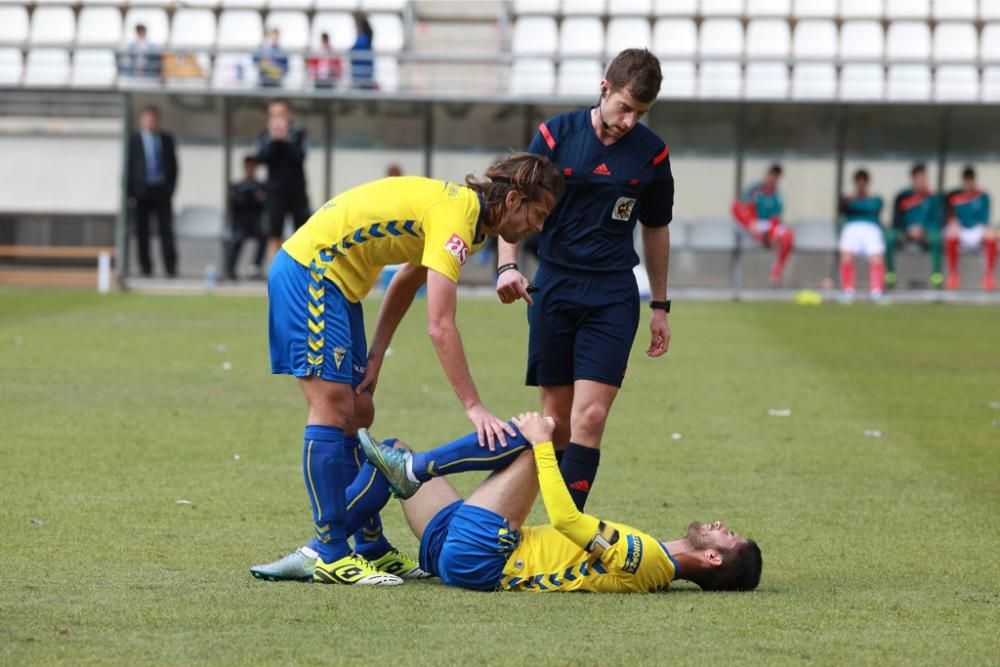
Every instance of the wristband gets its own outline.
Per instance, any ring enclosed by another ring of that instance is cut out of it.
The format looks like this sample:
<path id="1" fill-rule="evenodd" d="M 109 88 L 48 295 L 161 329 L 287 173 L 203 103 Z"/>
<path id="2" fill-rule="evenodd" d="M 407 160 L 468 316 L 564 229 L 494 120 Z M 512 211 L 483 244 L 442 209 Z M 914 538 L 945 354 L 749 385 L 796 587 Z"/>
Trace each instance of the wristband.
<path id="1" fill-rule="evenodd" d="M 671 305 L 671 300 L 667 300 L 663 301 L 650 301 L 649 305 L 651 309 L 659 309 L 665 311 L 666 313 L 670 313 Z"/>
<path id="2" fill-rule="evenodd" d="M 498 267 L 497 272 L 498 276 L 506 271 L 511 270 L 516 270 L 518 267 L 517 263 L 508 263 L 502 265 Z"/>

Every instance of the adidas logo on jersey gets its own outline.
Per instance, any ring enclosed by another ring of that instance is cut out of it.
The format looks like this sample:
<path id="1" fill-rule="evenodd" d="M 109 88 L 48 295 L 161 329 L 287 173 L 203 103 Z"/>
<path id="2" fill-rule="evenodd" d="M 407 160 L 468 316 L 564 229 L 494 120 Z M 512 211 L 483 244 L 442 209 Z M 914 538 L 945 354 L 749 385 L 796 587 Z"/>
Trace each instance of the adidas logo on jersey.
<path id="1" fill-rule="evenodd" d="M 590 483 L 585 479 L 568 484 L 568 488 L 576 490 L 586 492 L 590 492 Z"/>
<path id="2" fill-rule="evenodd" d="M 605 163 L 601 163 L 598 167 L 593 170 L 594 174 L 605 176 L 610 176 L 611 172 Z"/>

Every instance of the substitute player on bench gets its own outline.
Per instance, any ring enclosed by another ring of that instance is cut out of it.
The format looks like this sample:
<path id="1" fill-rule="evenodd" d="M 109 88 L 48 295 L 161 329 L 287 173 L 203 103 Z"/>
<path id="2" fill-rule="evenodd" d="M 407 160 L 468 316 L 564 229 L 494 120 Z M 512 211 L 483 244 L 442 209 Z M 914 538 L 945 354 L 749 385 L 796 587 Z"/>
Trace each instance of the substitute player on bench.
<path id="1" fill-rule="evenodd" d="M 946 285 L 947 289 L 956 289 L 960 287 L 959 264 L 959 253 L 961 249 L 972 250 L 982 248 L 984 252 L 984 268 L 982 282 L 983 289 L 992 291 L 996 289 L 995 272 L 998 248 L 998 243 L 995 230 L 989 228 L 990 206 L 989 194 L 981 190 L 977 185 L 975 169 L 971 166 L 965 166 L 962 175 L 962 188 L 951 192 L 947 197 L 947 224 L 945 228 L 945 247 L 948 263 L 948 275 Z"/>
<path id="2" fill-rule="evenodd" d="M 366 558 L 350 551 L 345 534 L 345 494 L 350 477 L 345 476 L 345 441 L 360 414 L 370 423 L 374 410 L 371 397 L 388 343 L 419 287 L 427 280 L 428 328 L 442 367 L 477 432 L 481 444 L 506 444 L 505 433 L 514 434 L 512 427 L 494 417 L 483 405 L 470 374 L 455 321 L 458 277 L 469 254 L 477 250 L 490 234 L 515 242 L 539 229 L 561 193 L 563 180 L 549 160 L 527 153 L 516 153 L 487 168 L 485 181 L 468 178 L 465 185 L 417 177 L 386 178 L 354 188 L 333 198 L 284 244 L 271 267 L 268 285 L 272 373 L 296 376 L 309 409 L 303 448 L 303 471 L 313 514 L 315 540 L 277 563 L 251 568 L 256 577 L 273 580 L 305 578 L 311 568 L 313 581 L 346 584 L 399 584 L 401 580 L 388 572 L 422 575 L 412 560 L 391 547 L 384 538 L 367 546 Z M 408 263 L 387 293 L 380 312 L 370 353 L 367 349 L 361 303 L 385 265 Z"/>
<path id="3" fill-rule="evenodd" d="M 553 159 L 565 176 L 567 189 L 544 226 L 539 244 L 540 267 L 533 281 L 538 293 L 532 299 L 527 278 L 517 269 L 517 245 L 499 241 L 497 294 L 504 304 L 521 298 L 528 302 L 529 340 L 526 384 L 539 387 L 543 411 L 556 419 L 555 444 L 563 453 L 561 468 L 577 507 L 582 509 L 595 478 L 600 458 L 599 448 L 609 411 L 621 386 L 640 319 L 640 300 L 633 269 L 639 262 L 632 239 L 636 223 L 641 221 L 644 256 L 652 297 L 648 357 L 666 354 L 671 336 L 668 321 L 667 279 L 674 186 L 666 144 L 639 121 L 657 97 L 662 79 L 659 61 L 645 49 L 628 49 L 615 56 L 599 86 L 600 96 L 597 106 L 556 116 L 542 123 L 527 150 Z"/>
<path id="4" fill-rule="evenodd" d="M 884 231 L 880 221 L 880 215 L 883 205 L 882 197 L 869 193 L 870 176 L 867 170 L 858 168 L 853 177 L 855 189 L 852 195 L 841 197 L 840 211 L 845 219 L 840 235 L 838 246 L 840 254 L 840 273 L 843 303 L 853 303 L 855 296 L 855 269 L 854 258 L 858 256 L 867 256 L 869 271 L 869 288 L 871 299 L 876 302 L 882 301 L 884 293 L 884 260 L 885 246 Z"/>
<path id="5" fill-rule="evenodd" d="M 757 242 L 767 247 L 775 247 L 776 255 L 770 274 L 770 282 L 772 286 L 780 285 L 784 268 L 794 244 L 794 234 L 791 227 L 782 223 L 783 201 L 777 186 L 783 173 L 780 165 L 774 163 L 768 170 L 763 180 L 752 184 L 745 189 L 739 201 L 735 202 L 732 207 L 732 214 L 739 225 Z"/>
<path id="6" fill-rule="evenodd" d="M 892 226 L 885 231 L 886 284 L 890 287 L 894 286 L 898 279 L 895 270 L 895 255 L 897 248 L 911 242 L 916 243 L 930 252 L 931 258 L 930 286 L 940 289 L 944 280 L 942 273 L 943 246 L 941 230 L 941 206 L 940 197 L 934 195 L 927 185 L 926 167 L 922 162 L 911 167 L 911 186 L 898 194 L 894 203 Z"/>
<path id="7" fill-rule="evenodd" d="M 665 589 L 676 579 L 687 579 L 707 590 L 754 590 L 759 582 L 763 563 L 758 544 L 731 531 L 723 522 L 690 524 L 684 536 L 664 542 L 626 524 L 602 520 L 578 511 L 560 474 L 552 443 L 553 421 L 528 412 L 512 421 L 521 431 L 501 460 L 485 456 L 472 438 L 462 439 L 438 449 L 412 455 L 404 449 L 381 444 L 363 429 L 359 432 L 362 448 L 380 474 L 366 468 L 355 484 L 358 488 L 367 482 L 370 507 L 388 500 L 390 485 L 403 500 L 403 511 L 411 528 L 421 543 L 421 567 L 439 576 L 445 584 L 475 590 L 533 591 L 652 592 Z M 496 469 L 464 502 L 446 479 L 429 477 L 421 462 L 443 461 L 453 473 L 465 469 Z M 522 527 L 540 487 L 550 525 Z M 415 469 L 430 481 L 413 482 Z"/>

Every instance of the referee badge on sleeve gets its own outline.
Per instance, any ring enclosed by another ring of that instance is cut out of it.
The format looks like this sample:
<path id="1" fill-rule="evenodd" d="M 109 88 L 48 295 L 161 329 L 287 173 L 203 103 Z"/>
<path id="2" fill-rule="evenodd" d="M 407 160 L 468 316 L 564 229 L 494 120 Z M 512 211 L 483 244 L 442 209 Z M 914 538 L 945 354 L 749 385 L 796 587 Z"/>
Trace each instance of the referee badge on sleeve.
<path id="1" fill-rule="evenodd" d="M 614 206 L 612 212 L 612 219 L 619 221 L 629 221 L 632 212 L 637 200 L 635 198 L 627 197 L 619 197 Z"/>

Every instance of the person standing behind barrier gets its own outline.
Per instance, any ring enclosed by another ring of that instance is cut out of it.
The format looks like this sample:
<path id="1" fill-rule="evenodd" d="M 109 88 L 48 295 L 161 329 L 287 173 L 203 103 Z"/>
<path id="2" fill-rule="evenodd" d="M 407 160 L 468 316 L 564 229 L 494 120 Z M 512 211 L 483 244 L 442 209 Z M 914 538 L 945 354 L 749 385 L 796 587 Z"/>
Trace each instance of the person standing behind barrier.
<path id="1" fill-rule="evenodd" d="M 121 67 L 121 73 L 127 76 L 144 77 L 154 78 L 160 76 L 162 69 L 162 57 L 157 46 L 153 45 L 147 38 L 147 29 L 144 24 L 140 23 L 134 27 L 135 33 L 134 38 L 127 44 Z"/>
<path id="2" fill-rule="evenodd" d="M 854 175 L 855 192 L 851 195 L 843 197 L 841 201 L 841 213 L 846 219 L 841 231 L 839 243 L 841 285 L 843 292 L 842 302 L 852 303 L 855 297 L 855 279 L 854 256 L 864 255 L 868 257 L 870 281 L 869 287 L 872 300 L 878 302 L 883 301 L 884 281 L 884 257 L 885 249 L 884 232 L 880 220 L 880 215 L 883 205 L 883 198 L 869 194 L 870 175 L 865 169 L 858 169 Z"/>
<path id="3" fill-rule="evenodd" d="M 770 282 L 773 287 L 780 284 L 784 268 L 794 244 L 793 229 L 782 223 L 783 201 L 778 189 L 778 183 L 782 175 L 782 167 L 778 164 L 773 164 L 768 170 L 763 181 L 751 184 L 744 192 L 740 200 L 733 204 L 732 213 L 738 224 L 757 242 L 766 247 L 776 246 L 776 257 L 770 273 Z"/>
<path id="4" fill-rule="evenodd" d="M 269 258 L 273 258 L 284 239 L 283 230 L 286 215 L 291 215 L 296 230 L 304 224 L 311 214 L 306 189 L 304 162 L 308 148 L 307 134 L 304 128 L 293 120 L 288 100 L 278 98 L 268 103 L 268 115 L 267 128 L 258 135 L 255 160 L 267 166 L 268 252 Z"/>
<path id="5" fill-rule="evenodd" d="M 982 282 L 983 289 L 991 291 L 996 289 L 995 274 L 998 246 L 995 230 L 989 228 L 990 206 L 989 194 L 978 188 L 976 180 L 976 172 L 972 166 L 965 166 L 962 175 L 962 188 L 952 191 L 947 198 L 947 224 L 945 228 L 945 245 L 948 261 L 948 276 L 946 286 L 949 290 L 960 287 L 960 279 L 958 270 L 960 249 L 975 250 L 983 247 L 985 261 Z"/>
<path id="6" fill-rule="evenodd" d="M 914 241 L 930 252 L 932 268 L 929 282 L 932 287 L 939 288 L 943 285 L 942 267 L 943 249 L 941 229 L 941 213 L 940 198 L 934 195 L 927 186 L 926 167 L 922 162 L 913 166 L 911 170 L 911 186 L 900 192 L 895 199 L 892 226 L 885 231 L 886 247 L 886 284 L 889 288 L 895 285 L 898 279 L 895 270 L 895 253 L 898 247 Z"/>
<path id="7" fill-rule="evenodd" d="M 342 64 L 341 59 L 332 48 L 328 32 L 322 32 L 320 47 L 310 55 L 307 61 L 307 65 L 310 77 L 313 81 L 316 88 L 334 88 L 340 80 L 342 73 Z"/>
<path id="8" fill-rule="evenodd" d="M 245 156 L 244 161 L 244 179 L 230 185 L 229 194 L 229 202 L 231 214 L 231 239 L 227 258 L 226 275 L 229 280 L 237 280 L 236 267 L 243 244 L 249 238 L 257 242 L 250 279 L 260 279 L 263 275 L 262 264 L 266 243 L 261 228 L 262 217 L 266 202 L 266 191 L 262 183 L 257 180 L 256 175 L 257 163 L 253 156 Z"/>
<path id="9" fill-rule="evenodd" d="M 258 79 L 260 87 L 280 87 L 288 70 L 288 56 L 280 44 L 280 31 L 276 28 L 269 28 L 266 41 L 253 56 L 254 61 L 258 68 Z"/>
<path id="10" fill-rule="evenodd" d="M 373 46 L 373 30 L 367 18 L 362 13 L 356 13 L 354 17 L 357 35 L 355 43 L 350 49 L 352 53 L 351 62 L 351 75 L 353 87 L 363 89 L 375 89 L 374 64 L 372 52 Z"/>
<path id="11" fill-rule="evenodd" d="M 150 255 L 150 211 L 156 215 L 165 272 L 171 278 L 176 276 L 177 258 L 173 228 L 172 197 L 176 186 L 178 170 L 174 139 L 170 134 L 161 131 L 159 109 L 154 106 L 146 106 L 139 116 L 140 131 L 130 137 L 127 165 L 127 192 L 129 207 L 134 215 L 140 267 L 144 278 L 152 275 L 152 263 Z"/>

